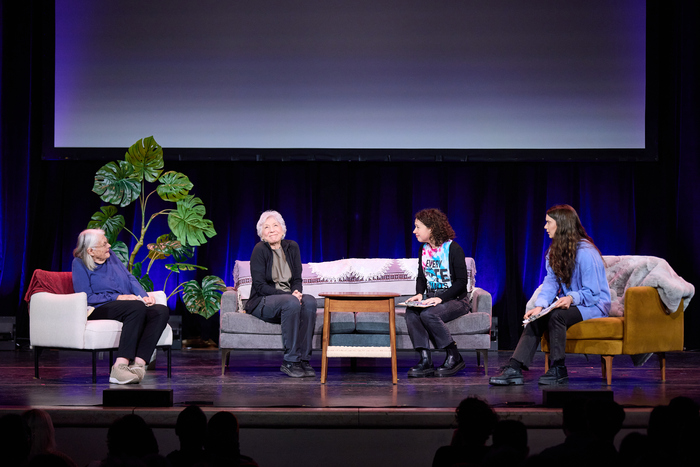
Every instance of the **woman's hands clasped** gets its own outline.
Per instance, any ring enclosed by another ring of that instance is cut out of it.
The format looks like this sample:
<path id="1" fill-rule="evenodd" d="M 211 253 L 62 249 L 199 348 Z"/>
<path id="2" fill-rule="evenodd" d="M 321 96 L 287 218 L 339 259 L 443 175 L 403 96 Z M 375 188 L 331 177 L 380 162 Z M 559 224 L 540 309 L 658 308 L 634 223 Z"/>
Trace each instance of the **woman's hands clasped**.
<path id="1" fill-rule="evenodd" d="M 296 297 L 299 301 L 300 302 L 302 301 L 303 295 L 300 291 L 296 290 L 295 289 L 292 293 L 292 295 Z"/>

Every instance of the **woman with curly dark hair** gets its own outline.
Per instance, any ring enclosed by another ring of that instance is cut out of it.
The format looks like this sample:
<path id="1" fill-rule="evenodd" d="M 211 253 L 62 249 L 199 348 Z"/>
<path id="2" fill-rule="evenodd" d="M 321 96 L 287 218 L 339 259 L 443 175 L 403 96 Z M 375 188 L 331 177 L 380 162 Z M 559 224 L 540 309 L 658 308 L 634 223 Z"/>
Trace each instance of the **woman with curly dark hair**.
<path id="1" fill-rule="evenodd" d="M 415 228 L 413 232 L 422 244 L 416 283 L 416 295 L 407 300 L 406 320 L 409 334 L 414 347 L 420 354 L 420 362 L 408 371 L 408 377 L 452 376 L 466 366 L 445 323 L 469 313 L 471 308 L 467 291 L 467 272 L 464 250 L 454 240 L 455 234 L 445 214 L 437 209 L 425 209 L 418 212 L 415 217 Z M 431 340 L 436 349 L 444 349 L 446 353 L 445 361 L 439 368 L 435 369 L 432 362 L 430 347 Z"/>
<path id="2" fill-rule="evenodd" d="M 566 331 L 569 327 L 584 320 L 608 316 L 611 303 L 610 292 L 605 273 L 605 266 L 600 252 L 586 232 L 575 210 L 569 205 L 557 205 L 547 210 L 545 228 L 552 242 L 546 254 L 546 266 L 547 274 L 535 302 L 535 307 L 524 314 L 526 319 L 553 304 L 553 311 L 527 325 L 509 362 L 498 375 L 490 378 L 490 385 L 523 385 L 522 369 L 528 369 L 543 333 L 549 331 L 551 367 L 537 382 L 544 385 L 565 383 L 569 380 L 565 362 Z"/>

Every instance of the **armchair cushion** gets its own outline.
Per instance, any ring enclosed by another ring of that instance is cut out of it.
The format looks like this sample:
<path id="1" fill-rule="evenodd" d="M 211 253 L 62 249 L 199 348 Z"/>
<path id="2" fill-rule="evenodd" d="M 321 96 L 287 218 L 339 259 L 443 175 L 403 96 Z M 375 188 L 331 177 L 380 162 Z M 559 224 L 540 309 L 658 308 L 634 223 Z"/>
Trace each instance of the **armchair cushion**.
<path id="1" fill-rule="evenodd" d="M 576 324 L 570 327 L 567 331 L 567 339 L 622 339 L 624 332 L 624 318 L 609 317 L 605 318 L 598 318 L 585 321 Z"/>

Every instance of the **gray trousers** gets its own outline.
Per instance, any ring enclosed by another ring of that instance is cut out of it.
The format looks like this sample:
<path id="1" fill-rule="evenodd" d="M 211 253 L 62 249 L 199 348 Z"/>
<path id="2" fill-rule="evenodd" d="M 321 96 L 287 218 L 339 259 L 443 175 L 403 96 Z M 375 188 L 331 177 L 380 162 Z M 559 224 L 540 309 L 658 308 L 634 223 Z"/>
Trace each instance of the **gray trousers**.
<path id="1" fill-rule="evenodd" d="M 303 294 L 301 303 L 292 293 L 264 296 L 251 314 L 256 317 L 270 323 L 281 324 L 282 332 L 282 340 L 284 348 L 284 360 L 291 362 L 308 361 L 311 355 L 313 331 L 315 326 L 317 305 L 316 300 L 312 295 Z"/>
<path id="2" fill-rule="evenodd" d="M 565 355 L 566 333 L 569 327 L 583 320 L 580 312 L 577 307 L 572 306 L 567 309 L 558 308 L 546 315 L 528 324 L 525 328 L 521 336 L 514 352 L 511 358 L 519 362 L 527 369 L 532 361 L 542 336 L 545 331 L 549 331 L 550 359 L 552 365 L 564 365 Z"/>
<path id="3" fill-rule="evenodd" d="M 430 349 L 429 343 L 432 341 L 436 349 L 443 349 L 453 343 L 451 335 L 445 323 L 464 315 L 470 312 L 471 308 L 468 296 L 461 300 L 452 300 L 432 307 L 424 308 L 419 308 L 407 307 L 405 317 L 410 338 L 413 345 L 414 349 Z"/>

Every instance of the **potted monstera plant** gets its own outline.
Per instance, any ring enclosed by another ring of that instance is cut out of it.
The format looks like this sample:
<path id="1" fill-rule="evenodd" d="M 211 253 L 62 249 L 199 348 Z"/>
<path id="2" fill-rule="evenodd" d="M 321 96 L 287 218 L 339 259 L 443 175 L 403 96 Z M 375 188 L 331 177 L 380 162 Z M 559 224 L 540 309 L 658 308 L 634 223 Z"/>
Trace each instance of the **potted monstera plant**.
<path id="1" fill-rule="evenodd" d="M 109 162 L 96 172 L 93 190 L 108 205 L 102 207 L 92 217 L 87 227 L 103 229 L 114 252 L 147 291 L 155 290 L 150 274 L 152 266 L 158 261 L 163 263 L 168 272 L 163 285 L 165 291 L 170 274 L 207 268 L 186 262 L 194 256 L 194 249 L 216 234 L 212 221 L 204 218 L 206 211 L 201 199 L 189 193 L 193 185 L 185 174 L 173 171 L 164 172 L 163 150 L 152 136 L 138 141 L 128 149 L 124 160 Z M 180 292 L 187 311 L 209 318 L 220 309 L 221 293 L 225 288 L 223 279 L 210 274 L 200 282 L 192 280 L 179 284 L 169 293 L 168 298 Z M 125 207 L 137 201 L 141 222 L 140 231 L 133 232 L 126 227 L 124 215 L 118 214 L 118 207 Z M 170 231 L 161 235 L 143 250 L 146 233 L 158 216 L 167 216 L 167 223 Z M 166 202 L 173 203 L 172 207 L 149 212 L 147 208 L 149 200 L 155 195 Z M 126 243 L 117 239 L 122 230 L 127 232 L 137 241 L 130 252 Z"/>

